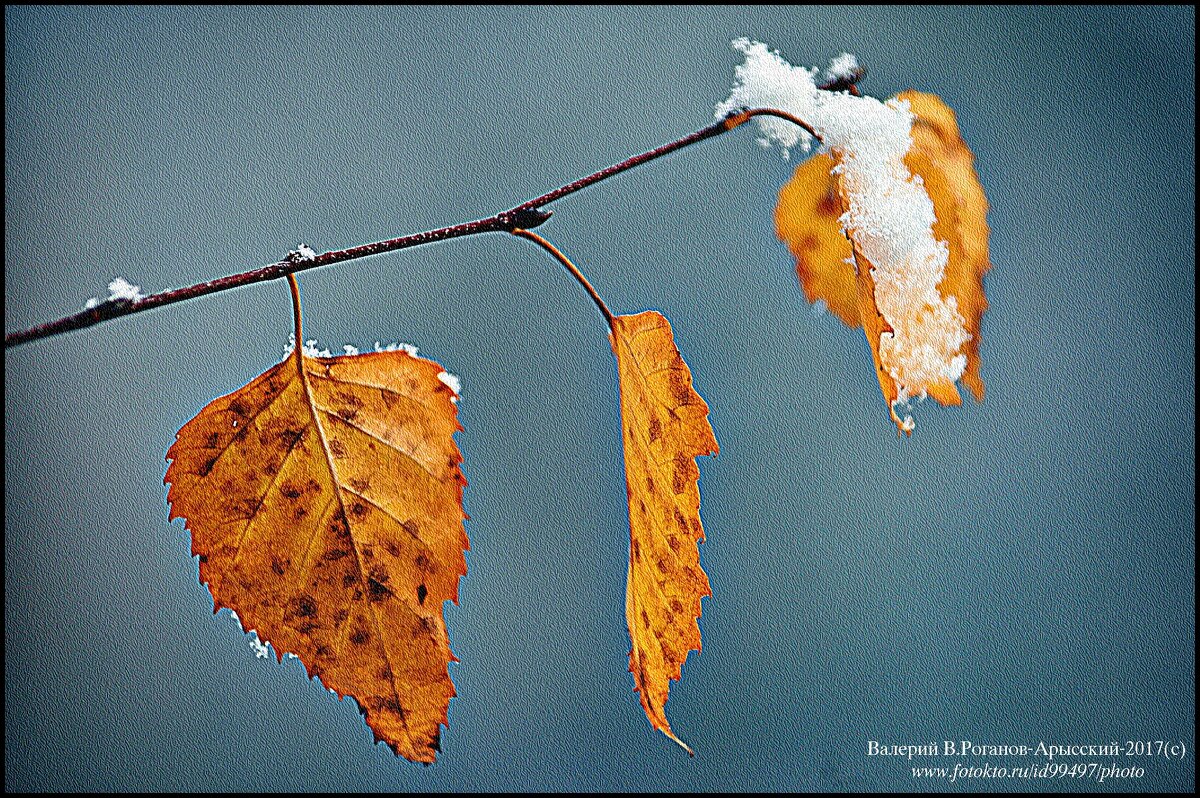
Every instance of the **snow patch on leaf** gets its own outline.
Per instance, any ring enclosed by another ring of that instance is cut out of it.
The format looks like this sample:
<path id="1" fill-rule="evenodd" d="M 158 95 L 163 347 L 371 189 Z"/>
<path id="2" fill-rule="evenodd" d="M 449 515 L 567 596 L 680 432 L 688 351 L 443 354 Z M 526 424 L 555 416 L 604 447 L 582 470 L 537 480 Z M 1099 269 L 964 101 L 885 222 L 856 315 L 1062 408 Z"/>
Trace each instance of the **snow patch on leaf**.
<path id="1" fill-rule="evenodd" d="M 461 394 L 462 385 L 460 377 L 445 371 L 441 371 L 437 376 L 438 379 L 449 387 L 453 393 L 452 402 L 457 402 Z"/>
<path id="2" fill-rule="evenodd" d="M 944 297 L 937 290 L 945 275 L 949 246 L 934 237 L 935 209 L 922 180 L 913 176 L 903 161 L 912 144 L 913 115 L 906 100 L 880 101 L 874 98 L 816 89 L 815 70 L 793 66 L 762 43 L 742 38 L 732 44 L 746 56 L 745 63 L 736 69 L 736 81 L 729 99 L 717 106 L 718 118 L 744 107 L 771 107 L 790 113 L 809 123 L 834 154 L 847 209 L 840 220 L 859 254 L 872 266 L 875 305 L 892 331 L 882 333 L 878 346 L 882 365 L 896 382 L 900 402 L 926 394 L 926 387 L 948 380 L 952 383 L 962 376 L 968 360 L 962 349 L 971 338 L 954 296 Z M 799 146 L 807 149 L 809 137 L 796 126 L 777 118 L 761 117 L 756 119 L 766 141 L 788 148 Z M 858 64 L 848 53 L 835 59 L 830 70 L 846 70 Z"/>
<path id="3" fill-rule="evenodd" d="M 260 640 L 256 631 L 249 632 L 249 643 L 252 649 L 255 653 L 256 658 L 262 659 L 266 659 L 270 657 L 271 651 L 269 642 Z"/>

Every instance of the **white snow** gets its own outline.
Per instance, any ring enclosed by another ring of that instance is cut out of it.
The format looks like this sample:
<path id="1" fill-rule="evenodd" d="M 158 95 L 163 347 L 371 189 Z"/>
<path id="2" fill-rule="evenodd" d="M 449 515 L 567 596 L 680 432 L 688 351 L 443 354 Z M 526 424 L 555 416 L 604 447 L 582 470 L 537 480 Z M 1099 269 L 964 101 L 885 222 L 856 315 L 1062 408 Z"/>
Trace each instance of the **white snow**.
<path id="1" fill-rule="evenodd" d="M 385 346 L 381 345 L 381 342 L 377 341 L 374 344 L 374 352 L 385 352 L 404 351 L 411 356 L 416 357 L 418 352 L 417 347 L 406 343 L 390 343 Z"/>
<path id="2" fill-rule="evenodd" d="M 305 341 L 303 352 L 305 356 L 315 358 L 329 358 L 333 356 L 329 349 L 317 349 L 318 339 L 310 339 Z M 289 335 L 289 342 L 284 348 L 284 357 L 291 355 L 295 350 L 296 342 L 294 332 Z"/>
<path id="3" fill-rule="evenodd" d="M 122 277 L 116 276 L 108 285 L 109 294 L 108 301 L 124 300 L 131 301 L 138 301 L 144 298 L 138 286 L 133 285 Z"/>
<path id="4" fill-rule="evenodd" d="M 831 60 L 829 67 L 827 67 L 822 76 L 822 82 L 828 80 L 843 79 L 853 77 L 859 69 L 859 64 L 857 58 L 853 54 L 847 53 L 843 53 Z"/>
<path id="5" fill-rule="evenodd" d="M 385 346 L 377 340 L 374 344 L 374 353 L 402 351 L 413 357 L 417 356 L 418 348 L 410 344 L 398 342 L 390 343 Z M 449 372 L 443 371 L 437 375 L 439 380 L 450 388 L 454 395 L 451 400 L 456 404 L 461 394 L 462 386 L 461 378 Z M 329 349 L 318 349 L 318 343 L 316 339 L 310 339 L 305 342 L 304 349 L 304 355 L 308 357 L 328 358 L 333 357 Z M 296 344 L 295 333 L 290 333 L 288 343 L 284 348 L 284 358 L 288 357 L 294 353 Z M 360 350 L 352 344 L 343 344 L 344 356 L 354 356 L 360 354 Z"/>
<path id="6" fill-rule="evenodd" d="M 735 68 L 736 82 L 728 99 L 716 107 L 715 117 L 719 119 L 742 108 L 767 107 L 789 112 L 811 123 L 810 106 L 817 91 L 813 78 L 813 71 L 792 66 L 777 53 L 768 49 L 766 45 L 743 37 L 732 42 L 733 47 L 746 55 L 745 63 Z M 808 133 L 792 123 L 773 117 L 757 117 L 756 121 L 762 134 L 758 142 L 764 146 L 780 144 L 787 159 L 790 149 L 798 147 L 805 153 L 809 150 L 811 138 Z"/>
<path id="7" fill-rule="evenodd" d="M 911 129 L 913 118 L 906 101 L 876 99 L 816 89 L 816 70 L 794 67 L 764 44 L 743 38 L 732 42 L 747 58 L 736 70 L 736 82 L 728 99 L 716 107 L 717 118 L 744 107 L 771 107 L 791 113 L 811 125 L 827 147 L 835 151 L 849 210 L 839 219 L 861 255 L 874 266 L 875 298 L 879 311 L 895 332 L 880 336 L 880 359 L 897 384 L 900 402 L 925 395 L 927 386 L 944 378 L 955 382 L 965 370 L 966 356 L 960 350 L 970 338 L 954 297 L 942 297 L 936 289 L 943 278 L 948 256 L 947 244 L 933 237 L 934 208 L 921 179 L 912 175 L 903 160 L 912 144 Z M 764 140 L 787 148 L 808 145 L 809 137 L 796 126 L 774 117 L 757 117 Z M 854 57 L 844 53 L 830 68 L 846 69 Z"/>
<path id="8" fill-rule="evenodd" d="M 141 292 L 140 287 L 132 284 L 120 275 L 108 283 L 108 295 L 104 301 L 94 297 L 89 298 L 85 304 L 85 309 L 89 310 L 97 307 L 106 302 L 136 302 L 146 298 Z"/>
<path id="9" fill-rule="evenodd" d="M 402 351 L 416 358 L 418 351 L 417 347 L 407 343 L 397 342 L 384 345 L 379 341 L 374 341 L 373 351 L 377 353 Z M 317 339 L 310 339 L 305 341 L 304 354 L 309 357 L 329 358 L 334 356 L 328 348 L 320 348 Z M 295 352 L 295 334 L 291 333 L 283 351 L 285 358 Z M 343 344 L 343 354 L 338 356 L 354 356 L 360 354 L 359 348 L 351 344 Z"/>
<path id="10" fill-rule="evenodd" d="M 265 641 L 261 641 L 256 631 L 252 630 L 249 634 L 249 643 L 252 649 L 255 653 L 256 658 L 263 659 L 270 657 L 270 644 Z"/>
<path id="11" fill-rule="evenodd" d="M 306 244 L 301 243 L 296 250 L 290 250 L 286 259 L 291 262 L 301 262 L 315 260 L 318 254 L 313 248 Z"/>
<path id="12" fill-rule="evenodd" d="M 437 375 L 438 379 L 450 388 L 454 395 L 451 401 L 456 404 L 461 394 L 462 385 L 461 380 L 458 376 L 448 372 L 443 371 Z"/>

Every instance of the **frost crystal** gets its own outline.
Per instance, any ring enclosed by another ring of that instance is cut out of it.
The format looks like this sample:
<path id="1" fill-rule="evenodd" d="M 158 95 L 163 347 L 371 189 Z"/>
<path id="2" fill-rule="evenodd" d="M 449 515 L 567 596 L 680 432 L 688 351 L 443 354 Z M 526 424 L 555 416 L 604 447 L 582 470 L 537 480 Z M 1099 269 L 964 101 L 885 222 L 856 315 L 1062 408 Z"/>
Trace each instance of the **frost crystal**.
<path id="1" fill-rule="evenodd" d="M 911 129 L 913 121 L 907 102 L 894 100 L 883 103 L 873 98 L 817 90 L 813 70 L 793 66 L 764 44 L 743 38 L 732 43 L 747 59 L 736 71 L 737 81 L 728 100 L 717 106 L 717 118 L 743 107 L 772 107 L 790 113 L 811 124 L 826 146 L 835 151 L 848 209 L 839 221 L 853 239 L 857 253 L 873 266 L 877 309 L 895 332 L 880 337 L 880 359 L 897 384 L 900 403 L 925 394 L 927 386 L 942 379 L 957 380 L 964 371 L 967 357 L 959 352 L 970 337 L 954 297 L 943 298 L 936 288 L 943 279 L 948 257 L 948 245 L 934 237 L 932 226 L 936 220 L 933 205 L 921 179 L 911 174 L 903 160 L 912 145 Z M 786 148 L 808 142 L 795 125 L 773 118 L 758 118 L 765 139 Z M 844 54 L 833 61 L 830 72 L 858 65 L 852 55 Z"/>

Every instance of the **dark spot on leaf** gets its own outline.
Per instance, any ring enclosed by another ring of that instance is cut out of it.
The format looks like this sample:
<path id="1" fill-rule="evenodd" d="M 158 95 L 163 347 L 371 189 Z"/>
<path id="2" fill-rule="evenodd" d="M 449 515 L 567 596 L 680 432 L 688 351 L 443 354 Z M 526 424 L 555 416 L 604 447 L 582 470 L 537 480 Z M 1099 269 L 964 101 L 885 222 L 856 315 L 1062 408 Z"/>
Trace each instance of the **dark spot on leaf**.
<path id="1" fill-rule="evenodd" d="M 344 391 L 340 391 L 335 395 L 335 400 L 339 403 L 355 410 L 359 409 L 363 406 L 363 402 L 358 396 L 353 393 Z"/>
<path id="2" fill-rule="evenodd" d="M 419 604 L 423 605 L 427 594 L 427 590 L 425 584 L 420 584 L 417 589 L 417 598 Z"/>
<path id="3" fill-rule="evenodd" d="M 208 448 L 216 448 L 219 444 L 219 437 L 218 433 L 214 432 L 208 435 L 205 440 L 205 446 Z"/>
<path id="4" fill-rule="evenodd" d="M 343 577 L 342 583 L 344 588 L 347 588 L 353 585 L 358 581 L 357 576 L 351 573 L 346 573 Z"/>
<path id="5" fill-rule="evenodd" d="M 353 632 L 350 636 L 350 642 L 356 645 L 363 645 L 367 643 L 371 640 L 371 636 L 366 630 L 358 629 Z"/>
<path id="6" fill-rule="evenodd" d="M 652 444 L 661 438 L 661 424 L 658 419 L 652 417 L 649 422 L 649 440 Z"/>
<path id="7" fill-rule="evenodd" d="M 668 372 L 670 388 L 675 401 L 680 405 L 684 405 L 690 402 L 691 396 L 691 389 L 686 377 L 687 372 L 677 369 L 673 369 Z"/>
<path id="8" fill-rule="evenodd" d="M 357 519 L 363 518 L 367 513 L 367 506 L 360 502 L 355 502 L 350 509 L 351 515 Z"/>
<path id="9" fill-rule="evenodd" d="M 349 552 L 344 549 L 332 549 L 324 554 L 324 560 L 333 561 L 339 560 L 347 556 Z"/>
<path id="10" fill-rule="evenodd" d="M 819 200 L 816 209 L 819 213 L 830 216 L 841 216 L 841 204 L 838 197 L 833 189 L 829 189 Z"/>
<path id="11" fill-rule="evenodd" d="M 303 428 L 288 428 L 279 432 L 278 437 L 280 444 L 288 450 L 296 446 L 304 436 L 304 432 Z"/>
<path id="12" fill-rule="evenodd" d="M 285 613 L 285 617 L 313 618 L 317 615 L 318 609 L 317 604 L 314 598 L 306 594 L 300 594 L 292 599 L 287 613 Z"/>
<path id="13" fill-rule="evenodd" d="M 293 483 L 285 481 L 280 487 L 280 491 L 282 495 L 290 500 L 294 500 L 302 495 L 302 491 Z"/>
<path id="14" fill-rule="evenodd" d="M 390 541 L 386 541 L 384 545 L 390 556 L 395 557 L 400 556 L 400 549 L 395 542 L 388 540 Z"/>
<path id="15" fill-rule="evenodd" d="M 335 438 L 329 441 L 329 445 L 330 451 L 335 458 L 343 458 L 346 454 L 346 449 L 341 440 Z"/>
<path id="16" fill-rule="evenodd" d="M 692 475 L 688 465 L 694 466 L 694 462 L 688 456 L 681 454 L 677 454 L 675 460 L 675 470 L 673 474 L 673 490 L 676 495 L 684 494 L 687 490 L 689 485 L 689 479 Z"/>
<path id="17" fill-rule="evenodd" d="M 650 622 L 647 614 L 644 608 L 641 612 L 641 616 L 643 624 L 646 628 L 649 628 Z"/>
<path id="18" fill-rule="evenodd" d="M 343 540 L 350 538 L 350 532 L 345 517 L 344 512 L 340 509 L 335 511 L 330 521 L 329 528 L 335 538 Z"/>
<path id="19" fill-rule="evenodd" d="M 368 578 L 368 593 L 369 601 L 374 602 L 378 602 L 383 600 L 389 596 L 391 592 L 384 584 L 374 578 Z"/>
<path id="20" fill-rule="evenodd" d="M 282 561 L 276 556 L 272 556 L 271 561 L 271 571 L 277 576 L 282 576 L 285 572 L 285 567 Z"/>

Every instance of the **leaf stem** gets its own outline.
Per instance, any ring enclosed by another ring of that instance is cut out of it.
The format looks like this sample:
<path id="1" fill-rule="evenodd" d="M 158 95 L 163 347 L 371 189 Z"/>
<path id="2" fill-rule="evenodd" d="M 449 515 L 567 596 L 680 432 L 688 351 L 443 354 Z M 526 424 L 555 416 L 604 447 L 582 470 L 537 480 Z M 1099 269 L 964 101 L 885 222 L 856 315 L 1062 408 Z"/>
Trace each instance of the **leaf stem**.
<path id="1" fill-rule="evenodd" d="M 580 283 L 599 309 L 610 329 L 613 329 L 613 315 L 597 291 L 583 274 L 558 248 L 542 236 L 527 230 L 518 228 L 511 231 L 514 236 L 523 237 L 537 244 L 554 257 Z"/>
<path id="2" fill-rule="evenodd" d="M 491 232 L 513 232 L 538 226 L 552 216 L 543 206 L 626 171 L 696 143 L 731 131 L 755 116 L 771 115 L 797 124 L 820 140 L 811 126 L 792 115 L 776 109 L 756 108 L 737 112 L 680 138 L 610 166 L 489 217 L 325 253 L 309 258 L 291 256 L 280 262 L 190 286 L 165 291 L 134 300 L 110 299 L 93 307 L 54 321 L 6 334 L 5 349 L 73 330 L 87 328 L 110 320 L 215 293 L 256 283 L 290 276 L 298 272 L 439 241 Z M 860 70 L 853 75 L 823 84 L 819 88 L 832 91 L 853 90 L 864 72 Z M 303 345 L 298 336 L 297 347 Z"/>
<path id="3" fill-rule="evenodd" d="M 291 295 L 293 314 L 295 342 L 294 353 L 298 370 L 302 379 L 304 379 L 303 352 L 304 345 L 302 331 L 301 302 L 298 281 L 294 274 L 288 274 L 287 279 Z"/>

